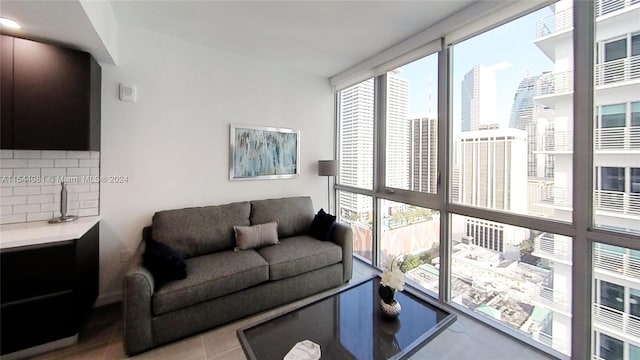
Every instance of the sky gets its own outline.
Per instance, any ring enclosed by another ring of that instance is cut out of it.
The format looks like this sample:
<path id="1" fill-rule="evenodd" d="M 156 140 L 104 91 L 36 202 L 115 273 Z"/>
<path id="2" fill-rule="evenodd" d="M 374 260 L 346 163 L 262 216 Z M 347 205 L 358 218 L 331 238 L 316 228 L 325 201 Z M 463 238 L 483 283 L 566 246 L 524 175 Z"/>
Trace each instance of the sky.
<path id="1" fill-rule="evenodd" d="M 537 20 L 552 14 L 550 8 L 544 8 L 489 31 L 476 36 L 453 46 L 453 112 L 454 134 L 459 134 L 461 106 L 461 84 L 465 74 L 476 65 L 480 65 L 494 68 L 496 75 L 496 122 L 503 128 L 508 126 L 514 96 L 521 80 L 528 75 L 534 75 L 553 70 L 554 63 L 534 44 Z M 433 54 L 404 66 L 398 76 L 410 80 L 410 115 L 418 115 L 437 111 L 437 54 Z"/>

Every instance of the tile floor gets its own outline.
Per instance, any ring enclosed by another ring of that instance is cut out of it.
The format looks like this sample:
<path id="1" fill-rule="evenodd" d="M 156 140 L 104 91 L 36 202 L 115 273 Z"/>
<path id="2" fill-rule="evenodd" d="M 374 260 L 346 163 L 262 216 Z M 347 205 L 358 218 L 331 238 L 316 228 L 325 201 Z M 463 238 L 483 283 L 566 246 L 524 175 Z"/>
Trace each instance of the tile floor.
<path id="1" fill-rule="evenodd" d="M 550 359 L 549 357 L 522 343 L 458 312 L 458 318 L 454 324 L 416 353 L 412 358 L 418 360 L 426 359 L 475 360 L 517 360 Z M 249 317 L 206 332 L 146 352 L 133 357 L 132 359 L 227 360 L 246 359 L 236 335 L 237 329 L 279 313 L 285 312 L 293 306 L 311 301 L 329 292 L 325 292 L 303 300 Z M 120 303 L 94 309 L 80 335 L 80 339 L 77 345 L 39 355 L 34 359 L 43 360 L 56 359 L 101 360 L 124 359 L 129 358 L 124 354 L 122 340 L 122 324 Z M 374 271 L 368 265 L 356 260 L 354 264 L 354 280 L 362 279 L 368 276 Z"/>

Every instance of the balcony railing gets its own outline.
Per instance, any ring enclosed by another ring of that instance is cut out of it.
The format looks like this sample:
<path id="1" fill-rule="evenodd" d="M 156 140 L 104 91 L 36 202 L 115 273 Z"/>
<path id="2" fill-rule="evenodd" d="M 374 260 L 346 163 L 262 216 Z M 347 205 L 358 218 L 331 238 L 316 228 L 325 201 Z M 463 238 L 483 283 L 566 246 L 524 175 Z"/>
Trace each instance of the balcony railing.
<path id="1" fill-rule="evenodd" d="M 640 127 L 628 127 L 606 128 L 594 129 L 594 151 L 615 150 L 640 150 Z M 569 131 L 555 131 L 544 134 L 540 134 L 536 136 L 535 151 L 542 152 L 546 152 L 573 151 L 573 132 Z"/>
<path id="2" fill-rule="evenodd" d="M 599 304 L 593 303 L 593 318 L 595 326 L 606 327 L 616 331 L 636 337 L 640 337 L 640 318 L 624 312 Z"/>
<path id="3" fill-rule="evenodd" d="M 561 236 L 555 236 L 551 234 L 545 233 L 534 239 L 534 248 L 533 255 L 554 260 L 559 260 L 567 262 L 571 262 L 572 256 L 570 238 Z"/>
<path id="4" fill-rule="evenodd" d="M 594 193 L 594 206 L 597 210 L 601 210 L 615 212 L 627 215 L 640 215 L 640 193 L 630 193 L 614 191 L 596 190 Z"/>
<path id="5" fill-rule="evenodd" d="M 555 339 L 552 335 L 539 331 L 537 334 L 537 339 L 535 335 L 534 338 L 539 342 L 555 349 L 562 352 L 567 353 L 568 349 L 566 343 L 560 340 L 556 336 Z"/>
<path id="6" fill-rule="evenodd" d="M 538 297 L 538 302 L 539 302 L 547 307 L 565 312 L 570 314 L 570 301 L 568 295 L 559 291 L 549 288 L 545 286 L 540 286 Z"/>
<path id="7" fill-rule="evenodd" d="M 596 86 L 604 85 L 632 80 L 636 79 L 640 79 L 640 55 L 635 55 L 637 56 L 628 57 L 598 64 L 595 65 L 595 77 L 594 79 Z"/>
<path id="8" fill-rule="evenodd" d="M 639 3 L 639 0 L 600 0 L 596 2 L 595 13 L 597 17 L 599 17 L 631 6 Z"/>
<path id="9" fill-rule="evenodd" d="M 598 190 L 594 190 L 594 207 L 596 212 L 601 211 L 614 212 L 619 214 L 635 216 L 640 216 L 640 193 L 629 193 L 616 191 Z M 566 207 L 572 207 L 572 192 L 570 188 L 552 187 L 548 193 L 546 198 L 541 199 L 541 204 Z M 544 250 L 541 243 L 540 250 Z"/>
<path id="10" fill-rule="evenodd" d="M 540 38 L 562 31 L 570 29 L 573 27 L 573 10 L 571 7 L 570 9 L 562 10 L 538 20 L 536 23 L 536 39 Z"/>
<path id="11" fill-rule="evenodd" d="M 557 206 L 568 207 L 572 207 L 572 190 L 568 188 L 558 187 L 553 187 L 549 193 L 547 198 L 542 199 L 542 204 L 548 204 Z"/>
<path id="12" fill-rule="evenodd" d="M 640 149 L 640 127 L 617 127 L 615 128 L 607 128 L 595 129 L 594 134 L 594 146 L 595 150 L 625 150 Z"/>
<path id="13" fill-rule="evenodd" d="M 605 249 L 599 247 L 595 247 L 593 256 L 594 258 L 594 268 L 613 272 L 623 275 L 638 279 L 640 276 L 640 258 L 639 256 L 627 253 L 622 253 Z"/>
<path id="14" fill-rule="evenodd" d="M 536 92 L 535 96 L 541 96 L 554 95 L 562 93 L 568 93 L 573 92 L 573 71 L 567 71 L 565 72 L 549 74 L 542 75 L 536 82 Z"/>
<path id="15" fill-rule="evenodd" d="M 573 9 L 569 8 L 557 12 L 540 19 L 536 23 L 536 39 L 542 38 L 555 33 L 570 29 L 573 27 Z M 639 0 L 597 0 L 595 7 L 595 13 L 596 19 L 601 16 L 630 7 L 639 3 Z"/>

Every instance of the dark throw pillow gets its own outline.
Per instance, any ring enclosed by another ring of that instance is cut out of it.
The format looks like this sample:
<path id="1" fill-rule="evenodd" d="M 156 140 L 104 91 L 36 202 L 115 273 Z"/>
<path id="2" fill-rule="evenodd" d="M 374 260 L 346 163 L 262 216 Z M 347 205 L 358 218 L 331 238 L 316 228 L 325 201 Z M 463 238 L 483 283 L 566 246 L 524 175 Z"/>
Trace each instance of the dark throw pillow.
<path id="1" fill-rule="evenodd" d="M 145 240 L 146 245 L 145 252 L 143 256 L 144 265 L 151 272 L 154 277 L 154 280 L 158 286 L 170 280 L 186 279 L 186 264 L 184 258 L 172 248 L 162 243 L 149 238 Z"/>
<path id="2" fill-rule="evenodd" d="M 334 226 L 335 226 L 336 216 L 331 215 L 326 213 L 323 209 L 320 209 L 318 213 L 316 214 L 312 223 L 309 229 L 308 234 L 319 240 L 325 241 L 329 240 Z"/>

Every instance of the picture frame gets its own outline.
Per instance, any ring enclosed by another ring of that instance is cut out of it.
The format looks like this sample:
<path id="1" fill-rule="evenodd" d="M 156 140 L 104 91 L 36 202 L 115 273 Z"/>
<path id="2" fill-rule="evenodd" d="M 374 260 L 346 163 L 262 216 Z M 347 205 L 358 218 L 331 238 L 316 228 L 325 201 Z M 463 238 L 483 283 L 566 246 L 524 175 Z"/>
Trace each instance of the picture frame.
<path id="1" fill-rule="evenodd" d="M 300 166 L 300 130 L 284 128 L 238 125 L 230 124 L 229 178 L 231 181 L 292 178 L 299 176 Z"/>

